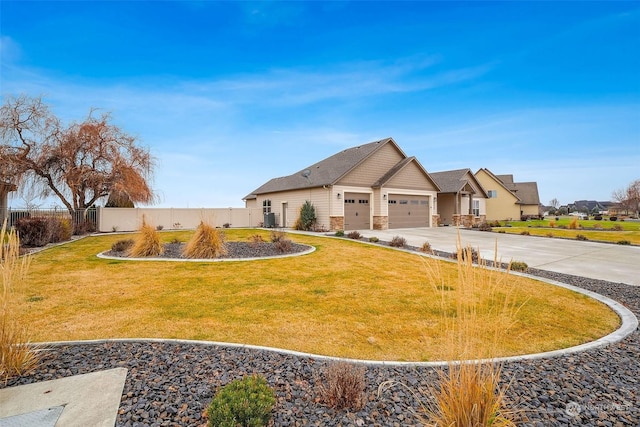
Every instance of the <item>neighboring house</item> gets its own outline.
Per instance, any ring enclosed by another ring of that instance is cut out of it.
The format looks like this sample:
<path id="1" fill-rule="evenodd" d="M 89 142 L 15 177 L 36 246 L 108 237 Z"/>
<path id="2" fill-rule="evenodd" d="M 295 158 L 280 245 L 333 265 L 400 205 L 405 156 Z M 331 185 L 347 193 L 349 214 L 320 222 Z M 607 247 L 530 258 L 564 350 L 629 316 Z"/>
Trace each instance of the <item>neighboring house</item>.
<path id="1" fill-rule="evenodd" d="M 518 220 L 524 217 L 538 217 L 541 215 L 540 208 L 539 196 L 536 182 L 514 182 L 513 175 L 496 175 L 487 169 L 483 168 L 476 172 L 475 176 L 486 191 L 488 196 L 486 203 L 486 217 L 487 221 L 503 220 Z"/>
<path id="2" fill-rule="evenodd" d="M 486 200 L 488 197 L 486 192 L 469 168 L 447 171 L 429 173 L 440 188 L 437 202 L 439 219 L 439 223 L 443 225 L 449 225 L 471 227 L 469 226 L 486 221 Z"/>
<path id="3" fill-rule="evenodd" d="M 17 191 L 17 187 L 13 184 L 2 181 L 0 181 L 0 228 L 7 217 L 8 205 L 8 196 L 9 192 Z"/>
<path id="4" fill-rule="evenodd" d="M 408 157 L 391 137 L 344 150 L 291 175 L 272 179 L 253 191 L 244 198 L 246 207 L 262 207 L 264 213 L 274 213 L 277 225 L 284 227 L 292 227 L 298 219 L 300 208 L 306 200 L 310 201 L 315 207 L 318 227 L 337 230 L 378 229 L 418 227 L 429 227 L 437 225 L 437 208 L 436 203 L 439 187 L 415 157 Z"/>
<path id="5" fill-rule="evenodd" d="M 600 202 L 593 200 L 578 200 L 573 203 L 568 205 L 569 211 L 570 212 L 578 211 L 579 212 L 590 214 L 600 213 L 600 214 L 608 212 L 609 207 L 614 204 L 611 202 Z"/>
<path id="6" fill-rule="evenodd" d="M 536 182 L 514 182 L 513 175 L 509 174 L 510 175 L 496 175 L 505 185 L 508 189 L 520 199 L 519 203 L 520 209 L 520 217 L 540 217 L 542 214 L 540 206 L 540 202 L 537 184 Z"/>

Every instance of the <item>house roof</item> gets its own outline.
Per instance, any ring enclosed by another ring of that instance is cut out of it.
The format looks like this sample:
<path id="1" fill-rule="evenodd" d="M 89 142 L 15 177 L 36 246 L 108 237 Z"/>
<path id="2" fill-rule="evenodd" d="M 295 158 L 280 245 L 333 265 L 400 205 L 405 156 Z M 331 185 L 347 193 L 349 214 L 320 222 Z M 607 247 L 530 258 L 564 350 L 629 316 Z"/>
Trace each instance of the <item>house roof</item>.
<path id="1" fill-rule="evenodd" d="M 507 186 L 512 192 L 518 196 L 520 200 L 520 204 L 531 205 L 540 205 L 537 183 L 535 182 L 516 182 L 518 183 L 507 184 Z"/>
<path id="2" fill-rule="evenodd" d="M 433 178 L 420 163 L 415 156 L 405 158 L 400 161 L 390 169 L 372 185 L 372 188 L 381 188 L 386 184 L 410 164 L 415 164 L 418 168 L 433 185 L 437 189 L 439 190 L 439 186 Z"/>
<path id="3" fill-rule="evenodd" d="M 505 186 L 508 189 L 520 199 L 519 204 L 532 205 L 540 205 L 537 183 L 535 182 L 514 182 L 513 175 L 511 174 L 507 174 L 505 175 L 495 175 Z"/>
<path id="4" fill-rule="evenodd" d="M 431 173 L 431 177 L 435 180 L 442 193 L 458 193 L 464 190 L 464 188 L 468 185 L 474 189 L 480 190 L 480 195 L 484 197 L 488 197 L 485 190 L 468 167 L 464 169 L 460 169 L 447 171 L 435 172 Z M 469 182 L 471 180 L 474 182 Z"/>
<path id="5" fill-rule="evenodd" d="M 247 195 L 244 199 L 255 199 L 257 195 L 276 192 L 334 185 L 342 178 L 356 167 L 361 164 L 368 158 L 387 144 L 392 144 L 404 158 L 384 175 L 373 185 L 382 185 L 390 179 L 407 165 L 415 161 L 430 180 L 429 175 L 414 157 L 407 157 L 392 138 L 386 138 L 346 149 L 297 172 L 287 176 L 273 178 Z"/>
<path id="6" fill-rule="evenodd" d="M 497 184 L 501 186 L 516 198 L 518 200 L 514 203 L 521 203 L 521 200 L 519 196 L 508 187 L 505 184 L 505 183 L 488 169 L 486 168 L 482 168 L 477 171 L 475 175 L 477 175 L 481 170 L 494 180 Z"/>

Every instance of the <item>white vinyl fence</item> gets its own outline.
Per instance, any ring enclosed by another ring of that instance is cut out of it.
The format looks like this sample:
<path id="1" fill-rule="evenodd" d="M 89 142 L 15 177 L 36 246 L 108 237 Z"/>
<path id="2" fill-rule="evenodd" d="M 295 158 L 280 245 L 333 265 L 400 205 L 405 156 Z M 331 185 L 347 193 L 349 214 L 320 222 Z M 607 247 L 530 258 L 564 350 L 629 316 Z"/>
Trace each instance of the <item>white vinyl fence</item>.
<path id="1" fill-rule="evenodd" d="M 195 229 L 203 221 L 216 227 L 257 227 L 262 226 L 264 218 L 262 208 L 108 208 L 98 207 L 98 232 L 129 231 L 139 230 L 143 220 L 154 227 L 165 229 Z"/>

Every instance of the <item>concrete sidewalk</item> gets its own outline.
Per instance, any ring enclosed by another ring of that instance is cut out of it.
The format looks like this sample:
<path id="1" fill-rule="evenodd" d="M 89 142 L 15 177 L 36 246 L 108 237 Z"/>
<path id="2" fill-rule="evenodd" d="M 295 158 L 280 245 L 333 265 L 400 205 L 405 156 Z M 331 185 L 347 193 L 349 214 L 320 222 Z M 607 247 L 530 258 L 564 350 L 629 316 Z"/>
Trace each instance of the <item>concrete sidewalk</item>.
<path id="1" fill-rule="evenodd" d="M 433 249 L 449 252 L 456 252 L 458 232 L 463 246 L 469 245 L 480 252 L 482 258 L 493 260 L 497 241 L 497 258 L 503 262 L 518 261 L 525 262 L 530 267 L 561 273 L 640 286 L 640 247 L 554 238 L 515 235 L 502 233 L 481 232 L 476 230 L 458 229 L 454 227 L 439 227 L 433 228 L 398 229 L 390 230 L 357 230 L 366 238 L 374 236 L 384 241 L 389 241 L 395 236 L 403 236 L 409 245 L 421 247 L 427 241 Z"/>

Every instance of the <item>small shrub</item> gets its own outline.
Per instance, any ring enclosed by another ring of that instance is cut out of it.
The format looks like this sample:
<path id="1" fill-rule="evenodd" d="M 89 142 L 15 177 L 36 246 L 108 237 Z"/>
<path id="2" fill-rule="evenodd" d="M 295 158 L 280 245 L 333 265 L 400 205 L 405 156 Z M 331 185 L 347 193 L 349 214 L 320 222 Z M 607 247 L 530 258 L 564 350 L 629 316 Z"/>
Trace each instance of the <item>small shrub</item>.
<path id="1" fill-rule="evenodd" d="M 406 246 L 407 242 L 405 238 L 400 236 L 394 236 L 389 244 L 389 245 L 393 247 L 397 247 L 402 248 Z"/>
<path id="2" fill-rule="evenodd" d="M 608 219 L 611 221 L 617 221 L 618 217 L 617 219 L 617 216 L 612 216 Z"/>
<path id="3" fill-rule="evenodd" d="M 520 235 L 524 235 L 529 236 L 530 234 L 530 232 L 526 230 L 525 230 L 521 232 Z"/>
<path id="4" fill-rule="evenodd" d="M 270 239 L 272 243 L 276 243 L 281 240 L 285 240 L 287 239 L 286 234 L 285 232 L 279 231 L 275 231 L 275 230 L 270 233 Z"/>
<path id="5" fill-rule="evenodd" d="M 170 240 L 170 243 L 175 244 L 179 244 L 183 242 L 179 239 L 180 238 L 175 237 Z"/>
<path id="6" fill-rule="evenodd" d="M 369 242 L 375 243 L 379 242 L 379 238 L 374 236 L 373 236 L 369 238 Z"/>
<path id="7" fill-rule="evenodd" d="M 112 245 L 111 250 L 114 252 L 125 252 L 129 250 L 134 244 L 134 240 L 132 239 L 121 239 L 123 240 L 119 240 Z"/>
<path id="8" fill-rule="evenodd" d="M 622 231 L 623 229 L 623 227 L 619 224 L 615 224 L 612 228 L 611 226 L 611 230 L 616 231 Z"/>
<path id="9" fill-rule="evenodd" d="M 519 271 L 524 272 L 528 270 L 528 265 L 524 262 L 516 261 L 512 261 L 509 266 L 510 270 L 515 271 Z"/>
<path id="10" fill-rule="evenodd" d="M 163 225 L 158 225 L 157 227 L 156 225 L 156 230 L 159 231 L 163 230 L 164 226 L 163 228 Z"/>
<path id="11" fill-rule="evenodd" d="M 470 257 L 472 262 L 477 263 L 479 260 L 479 255 L 477 250 L 469 246 L 465 248 L 458 248 L 457 254 L 453 254 L 452 258 L 464 261 L 468 260 Z"/>
<path id="12" fill-rule="evenodd" d="M 588 239 L 587 237 L 581 234 L 577 234 L 576 237 L 577 240 L 583 241 L 587 241 Z"/>
<path id="13" fill-rule="evenodd" d="M 196 259 L 210 259 L 219 257 L 227 254 L 227 249 L 224 240 L 224 234 L 219 230 L 212 226 L 201 221 L 193 236 L 186 245 L 183 251 L 183 256 L 187 258 Z"/>
<path id="14" fill-rule="evenodd" d="M 287 239 L 281 239 L 276 242 L 274 242 L 274 245 L 277 250 L 282 253 L 286 253 L 290 252 L 292 248 L 292 244 L 291 240 Z"/>
<path id="15" fill-rule="evenodd" d="M 599 230 L 603 228 L 601 224 L 597 223 L 593 225 L 593 228 Z"/>
<path id="16" fill-rule="evenodd" d="M 309 201 L 305 201 L 305 203 L 301 206 L 299 216 L 294 225 L 294 229 L 298 230 L 309 231 L 313 229 L 317 219 L 314 205 Z"/>
<path id="17" fill-rule="evenodd" d="M 594 220 L 599 221 L 600 221 L 604 218 L 603 217 L 601 214 L 596 214 L 594 217 Z"/>
<path id="18" fill-rule="evenodd" d="M 223 226 L 223 228 L 230 228 L 231 226 L 231 224 L 227 222 L 228 223 L 224 223 Z"/>
<path id="19" fill-rule="evenodd" d="M 257 427 L 266 426 L 270 420 L 272 411 L 276 401 L 274 392 L 269 386 L 265 378 L 256 375 L 233 381 L 220 389 L 210 404 L 207 411 L 209 427 Z"/>
<path id="20" fill-rule="evenodd" d="M 330 364 L 324 371 L 324 381 L 320 381 L 319 392 L 320 401 L 328 406 L 337 409 L 349 409 L 358 410 L 362 408 L 366 402 L 365 389 L 365 368 L 344 362 Z"/>
<path id="21" fill-rule="evenodd" d="M 134 257 L 148 257 L 161 255 L 164 250 L 163 246 L 160 241 L 159 235 L 153 226 L 147 224 L 143 216 L 143 221 L 140 233 L 136 238 L 133 245 L 130 250 L 129 256 Z"/>
<path id="22" fill-rule="evenodd" d="M 43 217 L 26 217 L 18 219 L 14 224 L 20 238 L 20 245 L 27 247 L 39 247 L 44 246 L 50 242 L 52 234 L 48 219 Z"/>
<path id="23" fill-rule="evenodd" d="M 260 244 L 265 242 L 264 238 L 259 234 L 255 234 L 249 237 L 249 241 L 252 246 L 256 246 Z"/>
<path id="24" fill-rule="evenodd" d="M 623 245 L 631 245 L 631 242 L 628 240 L 621 240 L 616 242 L 618 243 L 616 244 Z"/>
<path id="25" fill-rule="evenodd" d="M 424 253 L 433 254 L 433 250 L 429 242 L 424 242 L 420 248 L 419 249 L 420 251 Z"/>
<path id="26" fill-rule="evenodd" d="M 500 221 L 496 220 L 493 221 L 488 224 L 492 227 L 501 227 L 501 225 Z"/>
<path id="27" fill-rule="evenodd" d="M 363 236 L 357 231 L 352 231 L 347 234 L 347 236 L 348 238 L 356 240 L 358 240 Z"/>
<path id="28" fill-rule="evenodd" d="M 578 223 L 578 219 L 577 218 L 573 218 L 573 220 L 569 223 L 568 228 L 571 229 L 578 229 L 579 225 Z"/>
<path id="29" fill-rule="evenodd" d="M 554 234 L 550 232 L 546 234 L 546 237 L 553 238 L 554 236 Z"/>
<path id="30" fill-rule="evenodd" d="M 344 237 L 344 235 L 345 235 L 343 230 L 338 230 L 335 232 L 335 236 L 338 237 Z"/>
<path id="31" fill-rule="evenodd" d="M 53 217 L 48 218 L 49 225 L 51 232 L 50 243 L 56 243 L 70 240 L 72 235 L 71 221 L 67 218 Z"/>
<path id="32" fill-rule="evenodd" d="M 492 227 L 489 223 L 485 222 L 483 222 L 478 225 L 478 229 L 481 231 L 491 232 L 492 231 Z"/>
<path id="33" fill-rule="evenodd" d="M 552 220 L 550 220 L 549 223 L 549 227 L 554 228 L 556 227 L 556 221 Z"/>

